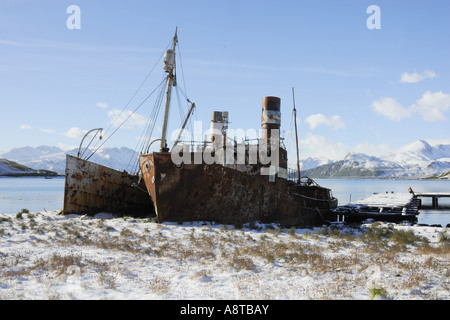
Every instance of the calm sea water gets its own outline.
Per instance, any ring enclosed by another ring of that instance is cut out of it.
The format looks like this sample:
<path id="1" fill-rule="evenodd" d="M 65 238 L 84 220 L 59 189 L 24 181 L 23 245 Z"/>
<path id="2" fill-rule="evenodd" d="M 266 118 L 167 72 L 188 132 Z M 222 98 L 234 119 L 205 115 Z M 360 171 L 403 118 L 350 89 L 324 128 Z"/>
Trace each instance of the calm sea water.
<path id="1" fill-rule="evenodd" d="M 58 210 L 63 208 L 64 194 L 64 177 L 57 177 L 50 179 L 46 179 L 43 177 L 19 177 L 15 178 L 5 177 L 0 177 L 0 213 L 15 214 L 23 209 L 27 209 L 31 212 Z"/>
<path id="2" fill-rule="evenodd" d="M 58 210 L 63 208 L 64 188 L 64 177 L 48 179 L 38 177 L 32 178 L 27 177 L 21 178 L 0 177 L 0 213 L 15 214 L 23 209 L 27 209 L 31 212 Z M 319 184 L 332 190 L 333 194 L 339 201 L 339 205 L 341 205 L 366 198 L 374 193 L 386 193 L 384 192 L 407 193 L 410 186 L 415 192 L 450 192 L 450 181 L 418 180 L 395 180 L 373 179 L 315 179 Z M 444 226 L 450 223 L 450 209 L 443 210 L 421 210 L 418 219 L 418 223 L 433 224 L 440 224 Z M 450 198 L 440 199 L 438 203 L 450 207 Z M 431 200 L 424 199 L 422 203 L 431 205 Z"/>

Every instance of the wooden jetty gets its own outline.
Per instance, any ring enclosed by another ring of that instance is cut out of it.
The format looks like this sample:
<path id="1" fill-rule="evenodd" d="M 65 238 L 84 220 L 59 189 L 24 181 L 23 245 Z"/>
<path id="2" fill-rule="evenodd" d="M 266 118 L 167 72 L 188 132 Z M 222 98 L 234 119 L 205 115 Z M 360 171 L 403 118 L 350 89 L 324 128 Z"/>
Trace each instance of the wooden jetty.
<path id="1" fill-rule="evenodd" d="M 416 193 L 410 188 L 409 187 L 409 192 L 415 197 L 421 200 L 423 198 L 431 198 L 432 200 L 432 209 L 439 209 L 438 199 L 441 198 L 450 198 L 450 193 L 446 192 L 434 192 Z"/>
<path id="2" fill-rule="evenodd" d="M 361 222 L 368 219 L 372 219 L 376 221 L 397 222 L 405 221 L 416 222 L 421 202 L 413 193 L 390 193 L 386 192 L 385 194 L 381 193 L 376 193 L 365 199 L 347 204 L 339 207 L 333 210 L 337 221 L 354 222 Z"/>

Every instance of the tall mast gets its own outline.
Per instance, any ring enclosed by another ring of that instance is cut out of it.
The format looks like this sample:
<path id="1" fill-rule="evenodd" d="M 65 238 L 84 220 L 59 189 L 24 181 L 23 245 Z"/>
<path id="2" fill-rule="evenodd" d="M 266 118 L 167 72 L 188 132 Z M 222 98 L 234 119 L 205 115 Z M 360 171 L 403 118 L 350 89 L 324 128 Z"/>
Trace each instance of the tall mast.
<path id="1" fill-rule="evenodd" d="M 164 58 L 164 70 L 168 73 L 167 78 L 167 82 L 166 95 L 164 115 L 163 121 L 161 141 L 160 152 L 166 152 L 168 151 L 166 138 L 168 123 L 169 112 L 171 96 L 171 93 L 173 85 L 176 85 L 174 73 L 175 61 L 175 50 L 177 42 L 177 27 L 174 34 L 172 48 L 165 51 Z"/>
<path id="2" fill-rule="evenodd" d="M 298 138 L 297 131 L 296 114 L 295 101 L 294 92 L 294 88 L 292 88 L 293 100 L 293 104 L 294 122 L 295 126 L 296 144 L 297 162 L 297 183 L 300 184 L 300 172 L 299 155 Z"/>

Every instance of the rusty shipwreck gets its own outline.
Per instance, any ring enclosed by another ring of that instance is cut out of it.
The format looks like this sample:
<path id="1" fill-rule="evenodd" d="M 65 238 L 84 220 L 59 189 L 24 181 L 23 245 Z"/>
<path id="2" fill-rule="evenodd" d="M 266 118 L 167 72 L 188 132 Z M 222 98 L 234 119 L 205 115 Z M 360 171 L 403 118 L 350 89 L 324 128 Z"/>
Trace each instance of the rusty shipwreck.
<path id="1" fill-rule="evenodd" d="M 262 136 L 254 140 L 246 139 L 239 142 L 228 133 L 228 111 L 213 111 L 209 138 L 198 143 L 181 141 L 181 135 L 195 105 L 187 99 L 190 104 L 190 108 L 178 134 L 169 149 L 167 139 L 168 121 L 172 90 L 177 84 L 175 68 L 175 54 L 178 40 L 176 32 L 170 47 L 164 54 L 164 70 L 166 74 L 164 85 L 165 104 L 161 138 L 149 142 L 138 157 L 139 171 L 134 174 L 116 171 L 82 159 L 68 156 L 66 170 L 65 213 L 92 213 L 96 211 L 126 212 L 127 216 L 138 212 L 155 212 L 158 222 L 171 221 L 177 222 L 188 221 L 211 221 L 227 224 L 241 224 L 254 221 L 279 223 L 283 225 L 319 225 L 330 217 L 332 209 L 337 208 L 337 200 L 332 195 L 330 189 L 322 187 L 307 177 L 301 178 L 297 151 L 297 170 L 293 170 L 295 176 L 289 174 L 287 151 L 280 136 L 281 116 L 281 99 L 277 97 L 264 97 L 262 103 L 261 126 Z M 159 140 L 159 151 L 150 152 L 151 145 Z"/>

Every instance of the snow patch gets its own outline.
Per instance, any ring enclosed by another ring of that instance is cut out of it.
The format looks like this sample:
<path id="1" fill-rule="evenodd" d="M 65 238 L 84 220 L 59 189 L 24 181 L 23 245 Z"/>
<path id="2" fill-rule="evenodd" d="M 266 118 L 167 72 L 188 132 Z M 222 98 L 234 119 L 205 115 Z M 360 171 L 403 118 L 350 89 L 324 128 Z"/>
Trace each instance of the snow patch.
<path id="1" fill-rule="evenodd" d="M 389 225 L 384 224 L 364 225 L 357 229 L 339 225 L 321 228 L 282 229 L 275 225 L 252 224 L 236 230 L 233 226 L 198 222 L 192 223 L 155 223 L 152 219 L 114 218 L 110 214 L 102 213 L 93 217 L 65 216 L 55 212 L 25 213 L 19 216 L 0 214 L 0 257 L 3 265 L 0 271 L 0 299 L 179 299 L 195 300 L 216 299 L 379 299 L 450 299 L 450 292 L 447 287 L 448 267 L 448 253 L 439 253 L 442 239 L 450 239 L 448 228 Z M 363 242 L 358 238 L 377 228 L 410 232 L 425 239 L 396 252 L 392 240 L 380 246 L 375 239 Z M 378 291 L 384 294 L 376 298 Z"/>

